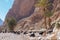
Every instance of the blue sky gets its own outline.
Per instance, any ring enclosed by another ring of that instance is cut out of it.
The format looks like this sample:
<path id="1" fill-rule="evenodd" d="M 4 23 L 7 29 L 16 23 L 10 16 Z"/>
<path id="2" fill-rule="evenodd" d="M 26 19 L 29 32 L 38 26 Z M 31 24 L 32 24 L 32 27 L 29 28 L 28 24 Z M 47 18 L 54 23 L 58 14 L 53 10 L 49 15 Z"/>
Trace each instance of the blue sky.
<path id="1" fill-rule="evenodd" d="M 12 7 L 14 0 L 0 0 L 0 18 L 4 21 L 6 15 L 10 8 Z"/>

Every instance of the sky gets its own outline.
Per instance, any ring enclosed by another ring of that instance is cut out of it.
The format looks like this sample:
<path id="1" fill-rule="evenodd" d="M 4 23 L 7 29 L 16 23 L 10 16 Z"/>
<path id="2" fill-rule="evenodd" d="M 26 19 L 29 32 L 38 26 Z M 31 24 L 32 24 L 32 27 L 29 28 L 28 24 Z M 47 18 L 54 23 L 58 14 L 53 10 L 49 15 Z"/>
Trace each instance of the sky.
<path id="1" fill-rule="evenodd" d="M 14 1 L 15 0 L 0 0 L 0 19 L 2 19 L 4 21 L 7 13 L 12 6 Z"/>

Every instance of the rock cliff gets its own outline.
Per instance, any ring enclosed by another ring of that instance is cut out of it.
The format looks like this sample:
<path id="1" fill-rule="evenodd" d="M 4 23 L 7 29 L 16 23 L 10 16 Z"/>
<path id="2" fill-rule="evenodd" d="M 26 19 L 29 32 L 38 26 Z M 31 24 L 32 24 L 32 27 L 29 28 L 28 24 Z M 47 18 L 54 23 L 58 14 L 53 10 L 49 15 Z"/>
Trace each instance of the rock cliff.
<path id="1" fill-rule="evenodd" d="M 45 27 L 44 22 L 44 12 L 42 7 L 34 7 L 34 5 L 36 1 L 37 0 L 15 0 L 13 6 L 12 7 L 7 14 L 6 18 L 8 18 L 12 16 L 15 18 L 16 18 L 16 19 L 18 22 L 14 30 L 30 30 L 28 29 L 33 30 L 34 29 L 39 30 L 40 28 L 44 28 Z M 53 6 L 49 8 L 53 8 L 51 9 L 55 12 L 54 13 L 52 17 L 49 18 L 51 18 L 51 22 L 52 22 L 58 18 L 60 17 L 60 0 L 49 0 L 49 2 L 51 2 Z M 48 24 L 48 18 L 45 20 L 47 20 L 47 24 Z M 49 25 L 47 25 L 47 26 L 48 26 Z"/>
<path id="2" fill-rule="evenodd" d="M 12 17 L 13 15 L 14 19 L 15 17 L 17 21 L 18 21 L 23 18 L 30 16 L 32 14 L 33 14 L 35 7 L 34 8 L 35 0 L 15 0 L 12 7 L 8 12 L 6 18 Z"/>

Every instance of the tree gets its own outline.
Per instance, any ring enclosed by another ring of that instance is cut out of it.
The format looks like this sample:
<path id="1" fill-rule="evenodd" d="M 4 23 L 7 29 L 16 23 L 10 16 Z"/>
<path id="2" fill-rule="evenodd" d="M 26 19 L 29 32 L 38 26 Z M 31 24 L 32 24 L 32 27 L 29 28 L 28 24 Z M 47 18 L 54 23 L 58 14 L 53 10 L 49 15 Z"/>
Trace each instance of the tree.
<path id="1" fill-rule="evenodd" d="M 15 26 L 17 22 L 16 21 L 12 16 L 9 20 L 7 19 L 8 20 L 7 23 L 10 30 L 11 31 L 15 30 L 14 29 L 14 25 Z"/>

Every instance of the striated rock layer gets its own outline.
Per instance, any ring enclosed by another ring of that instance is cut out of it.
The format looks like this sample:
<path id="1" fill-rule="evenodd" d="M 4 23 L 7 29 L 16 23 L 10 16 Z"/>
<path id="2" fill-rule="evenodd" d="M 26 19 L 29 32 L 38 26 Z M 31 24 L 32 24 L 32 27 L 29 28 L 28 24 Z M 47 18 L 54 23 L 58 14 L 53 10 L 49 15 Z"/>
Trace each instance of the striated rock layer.
<path id="1" fill-rule="evenodd" d="M 25 30 L 23 31 L 28 30 L 35 30 L 33 29 L 38 30 L 42 29 L 40 28 L 45 28 L 44 19 L 44 12 L 42 6 L 41 8 L 37 7 L 36 9 L 35 7 L 34 13 L 30 16 L 19 21 L 16 27 L 18 27 L 14 29 L 17 30 Z M 51 18 L 51 22 L 52 22 L 58 18 L 59 16 L 60 18 L 60 8 L 59 10 L 60 6 L 59 7 L 60 3 L 60 0 L 50 0 L 50 2 L 51 2 L 53 6 L 52 5 L 52 9 L 54 12 L 53 16 Z M 48 18 L 46 19 L 47 21 L 47 26 L 48 24 Z M 51 8 L 51 7 L 50 6 L 50 8 Z"/>
<path id="2" fill-rule="evenodd" d="M 40 29 L 45 27 L 44 22 L 45 21 L 44 18 L 44 12 L 42 7 L 34 7 L 34 5 L 36 1 L 37 0 L 15 0 L 13 5 L 11 9 L 9 11 L 6 17 L 6 18 L 10 18 L 11 16 L 15 18 L 16 18 L 16 19 L 18 22 L 14 30 L 28 30 L 31 29 L 29 30 L 37 29 L 35 30 L 40 30 Z M 54 13 L 52 17 L 49 18 L 51 18 L 51 22 L 52 22 L 58 18 L 59 16 L 60 18 L 60 0 L 49 0 L 52 4 L 53 6 L 49 8 L 53 8 L 51 9 L 55 12 Z M 47 24 L 48 24 L 48 18 L 45 20 L 47 20 Z M 49 25 L 47 25 L 47 26 L 48 26 Z"/>

